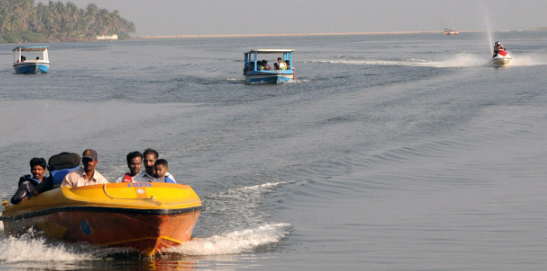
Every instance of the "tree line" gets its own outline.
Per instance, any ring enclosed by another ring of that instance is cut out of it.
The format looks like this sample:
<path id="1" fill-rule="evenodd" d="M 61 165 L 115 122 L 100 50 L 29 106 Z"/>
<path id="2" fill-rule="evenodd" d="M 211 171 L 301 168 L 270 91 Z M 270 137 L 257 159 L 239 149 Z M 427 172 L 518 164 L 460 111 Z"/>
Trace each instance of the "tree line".
<path id="1" fill-rule="evenodd" d="M 79 8 L 72 2 L 67 3 L 50 1 L 47 5 L 41 3 L 35 4 L 34 0 L 0 0 L 0 42 L 28 42 L 51 41 L 74 41 L 95 40 L 97 35 L 113 34 L 117 34 L 119 39 L 124 39 L 129 38 L 131 34 L 135 33 L 136 29 L 134 24 L 121 17 L 117 9 L 110 13 L 107 9 L 98 8 L 96 4 L 92 3 L 88 4 L 85 8 Z"/>

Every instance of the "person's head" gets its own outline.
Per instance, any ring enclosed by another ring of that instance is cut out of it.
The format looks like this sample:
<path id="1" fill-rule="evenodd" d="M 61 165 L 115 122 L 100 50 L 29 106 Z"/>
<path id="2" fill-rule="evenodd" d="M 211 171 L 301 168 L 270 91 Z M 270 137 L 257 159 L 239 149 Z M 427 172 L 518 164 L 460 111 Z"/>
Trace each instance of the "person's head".
<path id="1" fill-rule="evenodd" d="M 82 159 L 83 168 L 86 173 L 94 172 L 96 166 L 98 162 L 98 156 L 96 151 L 92 149 L 87 149 L 83 152 L 82 156 L 81 161 Z"/>
<path id="2" fill-rule="evenodd" d="M 40 60 L 40 58 L 38 57 L 36 57 L 36 60 Z"/>
<path id="3" fill-rule="evenodd" d="M 262 60 L 262 63 L 263 65 L 267 65 L 268 62 L 266 60 Z"/>
<path id="4" fill-rule="evenodd" d="M 155 174 L 154 165 L 159 156 L 157 151 L 153 149 L 149 148 L 143 152 L 143 162 L 146 170 L 149 175 L 152 176 Z"/>
<path id="5" fill-rule="evenodd" d="M 165 175 L 168 171 L 168 162 L 164 159 L 158 159 L 155 163 L 154 167 L 156 172 L 156 176 L 159 177 L 164 177 Z"/>
<path id="6" fill-rule="evenodd" d="M 127 154 L 127 163 L 128 167 L 130 170 L 130 175 L 133 176 L 137 175 L 141 170 L 142 166 L 143 155 L 138 151 L 134 151 Z"/>
<path id="7" fill-rule="evenodd" d="M 279 57 L 277 60 L 278 60 L 278 63 L 282 63 L 283 62 L 282 58 Z"/>
<path id="8" fill-rule="evenodd" d="M 286 60 L 284 61 L 287 66 L 289 66 L 289 62 L 290 64 L 289 60 Z"/>
<path id="9" fill-rule="evenodd" d="M 46 160 L 43 158 L 39 158 L 35 157 L 30 160 L 30 165 L 31 171 L 33 178 L 40 180 L 42 180 L 43 176 L 46 172 L 47 164 Z"/>

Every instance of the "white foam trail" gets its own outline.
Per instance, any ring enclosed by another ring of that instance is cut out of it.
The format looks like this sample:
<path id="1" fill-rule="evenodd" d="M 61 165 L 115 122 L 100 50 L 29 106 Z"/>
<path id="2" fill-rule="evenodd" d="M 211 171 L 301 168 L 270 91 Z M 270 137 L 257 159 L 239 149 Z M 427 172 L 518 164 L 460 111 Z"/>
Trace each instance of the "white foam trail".
<path id="1" fill-rule="evenodd" d="M 262 246 L 276 244 L 291 232 L 290 224 L 284 223 L 268 224 L 252 229 L 241 230 L 205 238 L 195 238 L 187 242 L 180 246 L 168 248 L 165 252 L 175 253 L 185 255 L 218 255 L 237 254 L 245 252 L 250 252 L 257 248 Z"/>
<path id="2" fill-rule="evenodd" d="M 313 60 L 310 62 L 321 63 L 337 64 L 360 65 L 367 65 L 390 66 L 427 66 L 431 63 L 429 61 L 416 59 L 404 60 L 399 60 L 401 61 L 395 60 L 329 60 L 319 59 L 317 60 Z"/>
<path id="3" fill-rule="evenodd" d="M 48 244 L 44 238 L 32 238 L 29 236 L 24 236 L 19 238 L 9 237 L 0 242 L 0 262 L 6 263 L 31 262 L 45 262 L 74 261 L 89 260 L 93 258 L 92 254 L 79 252 L 63 244 Z"/>
<path id="4" fill-rule="evenodd" d="M 236 190 L 249 191 L 256 190 L 261 190 L 264 188 L 268 188 L 281 185 L 284 184 L 290 183 L 294 183 L 294 181 L 292 182 L 285 182 L 267 183 L 263 184 L 254 186 L 246 187 L 235 189 L 232 190 Z"/>
<path id="5" fill-rule="evenodd" d="M 400 66 L 423 67 L 433 67 L 437 68 L 456 67 L 478 67 L 486 65 L 490 61 L 490 57 L 481 56 L 465 53 L 461 53 L 456 55 L 455 55 L 448 59 L 440 61 L 433 61 L 421 59 L 393 60 L 316 60 L 313 62 L 337 64 L 360 65 L 368 65 L 375 66 L 373 65 L 386 66 Z"/>
<path id="6" fill-rule="evenodd" d="M 516 55 L 518 56 L 513 55 L 513 58 L 510 63 L 511 66 L 538 66 L 547 65 L 547 57 L 542 55 L 528 54 L 524 55 Z"/>
<path id="7" fill-rule="evenodd" d="M 489 56 L 479 56 L 471 54 L 465 53 L 461 53 L 453 56 L 453 57 L 437 63 L 433 66 L 436 67 L 442 68 L 446 67 L 477 67 L 484 66 L 489 63 L 490 59 Z"/>

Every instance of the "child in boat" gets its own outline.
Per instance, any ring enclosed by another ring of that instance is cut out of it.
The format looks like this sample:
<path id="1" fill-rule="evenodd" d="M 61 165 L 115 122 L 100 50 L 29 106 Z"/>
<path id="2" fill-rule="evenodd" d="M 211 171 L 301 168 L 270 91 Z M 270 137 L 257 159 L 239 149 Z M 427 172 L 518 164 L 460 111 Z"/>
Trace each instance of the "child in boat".
<path id="1" fill-rule="evenodd" d="M 21 177 L 18 183 L 18 188 L 15 194 L 11 199 L 11 204 L 16 204 L 27 198 L 31 196 L 31 191 L 39 184 L 45 179 L 44 175 L 46 172 L 47 164 L 45 158 L 39 158 L 35 157 L 30 160 L 30 166 L 32 175 L 28 174 Z"/>
<path id="2" fill-rule="evenodd" d="M 173 177 L 168 172 L 168 162 L 164 159 L 159 159 L 155 162 L 154 166 L 156 174 L 155 173 L 154 179 L 151 180 L 151 182 L 159 182 L 172 183 L 176 183 Z"/>

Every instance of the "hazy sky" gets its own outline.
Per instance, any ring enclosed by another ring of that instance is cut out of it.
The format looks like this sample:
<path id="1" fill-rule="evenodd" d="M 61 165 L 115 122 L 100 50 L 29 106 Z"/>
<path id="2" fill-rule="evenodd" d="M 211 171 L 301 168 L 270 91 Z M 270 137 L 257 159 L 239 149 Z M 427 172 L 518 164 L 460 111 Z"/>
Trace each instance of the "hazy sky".
<path id="1" fill-rule="evenodd" d="M 547 27 L 547 0 L 361 0 L 269 0 L 265 1 L 253 0 L 72 0 L 80 9 L 91 3 L 97 4 L 99 8 L 105 8 L 111 11 L 117 9 L 123 17 L 133 22 L 136 26 L 138 35 L 199 35 L 222 34 L 261 34 L 361 32 L 406 31 L 440 31 L 447 26 L 463 30 L 506 30 L 530 29 L 536 27 Z M 35 0 L 46 4 L 47 0 Z"/>

